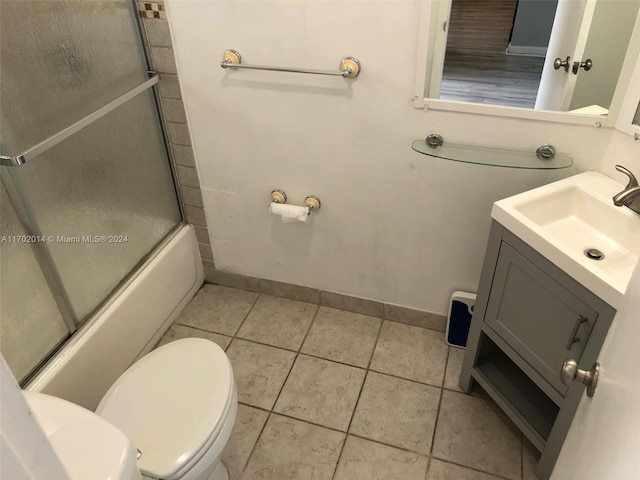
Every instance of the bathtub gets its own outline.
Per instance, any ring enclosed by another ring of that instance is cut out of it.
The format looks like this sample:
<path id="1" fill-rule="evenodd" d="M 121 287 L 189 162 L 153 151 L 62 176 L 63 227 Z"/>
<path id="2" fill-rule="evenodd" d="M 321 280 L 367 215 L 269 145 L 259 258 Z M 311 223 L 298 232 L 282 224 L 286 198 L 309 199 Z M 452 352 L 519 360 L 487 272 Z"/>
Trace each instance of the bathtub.
<path id="1" fill-rule="evenodd" d="M 26 386 L 26 390 L 45 393 L 66 399 L 92 410 L 96 408 L 100 400 L 115 380 L 136 360 L 151 350 L 195 294 L 205 280 L 194 228 L 185 224 L 164 241 L 133 277 L 122 286 L 113 298 L 98 311 L 45 366 L 39 374 Z"/>

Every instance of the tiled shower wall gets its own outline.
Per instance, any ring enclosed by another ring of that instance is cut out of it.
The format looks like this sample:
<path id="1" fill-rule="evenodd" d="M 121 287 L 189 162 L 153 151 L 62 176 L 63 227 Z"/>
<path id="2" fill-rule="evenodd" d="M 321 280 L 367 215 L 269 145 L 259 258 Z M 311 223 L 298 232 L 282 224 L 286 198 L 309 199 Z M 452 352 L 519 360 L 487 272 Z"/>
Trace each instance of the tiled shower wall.
<path id="1" fill-rule="evenodd" d="M 205 272 L 210 272 L 215 268 L 205 215 L 202 196 L 182 97 L 170 32 L 163 0 L 154 2 L 137 2 L 138 11 L 142 19 L 143 31 L 150 54 L 151 67 L 160 75 L 159 90 L 163 120 L 169 142 L 171 158 L 178 181 L 181 200 L 188 223 L 194 225 Z"/>

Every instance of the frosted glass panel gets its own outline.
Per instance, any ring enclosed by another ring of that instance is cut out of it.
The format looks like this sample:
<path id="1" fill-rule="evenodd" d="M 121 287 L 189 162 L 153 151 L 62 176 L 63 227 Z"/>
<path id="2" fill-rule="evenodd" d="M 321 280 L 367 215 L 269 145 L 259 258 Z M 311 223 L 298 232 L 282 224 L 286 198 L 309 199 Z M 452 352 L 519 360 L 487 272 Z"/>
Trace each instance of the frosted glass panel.
<path id="1" fill-rule="evenodd" d="M 19 380 L 24 377 L 63 340 L 67 337 L 69 333 L 32 251 L 32 247 L 23 241 L 26 233 L 22 228 L 9 200 L 3 185 L 0 185 L 0 262 L 0 349 L 13 373 Z"/>
<path id="2" fill-rule="evenodd" d="M 36 232 L 47 238 L 44 247 L 64 287 L 76 320 L 81 320 L 93 311 L 139 261 L 153 249 L 181 219 L 152 91 L 141 94 L 25 165 L 9 169 Z"/>
<path id="3" fill-rule="evenodd" d="M 6 155 L 15 155 L 59 131 L 148 79 L 146 64 L 138 33 L 133 0 L 1 0 L 0 31 L 0 45 L 2 56 L 0 60 L 1 152 Z"/>
<path id="4" fill-rule="evenodd" d="M 0 347 L 17 378 L 23 378 L 70 334 L 53 297 L 68 304 L 73 320 L 79 325 L 106 300 L 113 291 L 169 233 L 181 219 L 153 93 L 150 89 L 20 167 L 5 169 L 17 189 L 17 199 L 25 212 L 31 232 L 45 239 L 40 243 L 42 255 L 36 257 L 28 244 L 1 243 Z M 41 142 L 148 80 L 147 65 L 139 34 L 134 0 L 0 0 L 0 154 L 14 156 Z M 23 233 L 9 202 L 2 198 L 1 234 Z M 59 289 L 49 292 L 43 271 L 56 281 Z"/>

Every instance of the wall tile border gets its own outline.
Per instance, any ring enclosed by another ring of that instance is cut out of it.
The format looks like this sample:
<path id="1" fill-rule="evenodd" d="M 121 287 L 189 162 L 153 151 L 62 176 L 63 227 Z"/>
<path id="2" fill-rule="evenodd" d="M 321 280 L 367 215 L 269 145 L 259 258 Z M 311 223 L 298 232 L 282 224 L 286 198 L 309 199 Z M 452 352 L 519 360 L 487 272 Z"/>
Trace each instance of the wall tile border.
<path id="1" fill-rule="evenodd" d="M 418 326 L 444 332 L 446 325 L 446 317 L 442 315 L 394 304 L 381 302 L 324 290 L 282 282 L 243 275 L 215 269 L 214 265 L 205 261 L 205 279 L 209 283 L 261 293 L 341 309 L 410 325 Z"/>
<path id="2" fill-rule="evenodd" d="M 195 162 L 188 123 L 181 93 L 180 82 L 177 70 L 170 29 L 163 0 L 152 2 L 139 1 L 137 4 L 143 40 L 148 54 L 151 69 L 160 75 L 158 90 L 160 116 L 168 145 L 170 159 L 177 186 L 177 192 L 186 221 L 195 227 L 203 266 L 207 269 L 215 268 L 214 259 L 202 198 L 201 188 Z"/>
<path id="3" fill-rule="evenodd" d="M 159 2 L 138 2 L 138 11 L 141 18 L 146 19 L 166 19 L 166 12 L 164 8 L 164 4 Z"/>

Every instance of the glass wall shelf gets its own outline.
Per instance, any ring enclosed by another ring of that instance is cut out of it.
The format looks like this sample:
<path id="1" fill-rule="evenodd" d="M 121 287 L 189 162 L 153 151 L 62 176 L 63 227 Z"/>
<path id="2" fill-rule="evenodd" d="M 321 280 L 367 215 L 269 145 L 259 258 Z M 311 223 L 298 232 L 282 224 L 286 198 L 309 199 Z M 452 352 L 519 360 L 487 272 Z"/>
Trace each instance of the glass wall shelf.
<path id="1" fill-rule="evenodd" d="M 529 169 L 561 169 L 570 167 L 573 163 L 572 157 L 557 153 L 553 159 L 541 159 L 537 157 L 535 151 L 528 151 L 466 145 L 452 144 L 445 144 L 436 148 L 430 147 L 425 140 L 415 140 L 412 145 L 412 149 L 419 153 L 438 158 L 459 162 L 508 168 Z"/>

